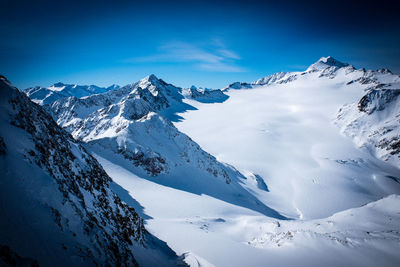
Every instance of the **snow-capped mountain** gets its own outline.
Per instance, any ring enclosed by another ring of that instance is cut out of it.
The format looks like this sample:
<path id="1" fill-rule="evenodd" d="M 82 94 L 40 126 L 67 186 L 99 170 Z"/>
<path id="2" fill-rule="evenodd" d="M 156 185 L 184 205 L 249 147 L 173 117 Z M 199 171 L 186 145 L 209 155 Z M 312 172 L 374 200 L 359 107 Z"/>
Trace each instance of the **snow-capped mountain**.
<path id="1" fill-rule="evenodd" d="M 399 76 L 393 74 L 389 69 L 379 69 L 375 71 L 362 69 L 357 69 L 353 66 L 347 63 L 340 62 L 329 55 L 328 57 L 321 57 L 318 61 L 311 65 L 303 72 L 280 72 L 261 78 L 255 82 L 251 83 L 253 85 L 264 85 L 288 83 L 295 80 L 301 76 L 308 75 L 315 73 L 319 73 L 318 78 L 327 77 L 331 79 L 343 77 L 347 81 L 347 85 L 357 82 L 364 85 L 367 84 L 380 87 L 384 86 L 398 86 L 395 84 L 399 83 Z"/>
<path id="2" fill-rule="evenodd" d="M 79 99 L 72 97 L 60 99 L 51 104 L 50 108 L 53 115 L 59 125 L 69 131 L 75 139 L 85 142 L 87 147 L 95 154 L 122 165 L 141 177 L 175 188 L 195 193 L 202 193 L 279 218 L 285 218 L 259 201 L 241 185 L 247 179 L 231 166 L 221 163 L 213 156 L 204 151 L 186 135 L 178 131 L 168 118 L 174 118 L 175 112 L 193 108 L 183 102 L 182 89 L 169 84 L 151 75 L 135 83 L 103 94 L 94 95 Z"/>
<path id="3" fill-rule="evenodd" d="M 16 262 L 33 263 L 40 266 L 138 266 L 169 266 L 184 265 L 167 245 L 147 232 L 142 219 L 132 206 L 127 205 L 111 189 L 113 182 L 94 157 L 89 154 L 83 146 L 57 125 L 45 111 L 7 81 L 3 77 L 0 81 L 1 110 L 0 145 L 0 159 L 1 179 L 0 194 L 1 212 L 0 227 L 1 263 L 8 264 L 10 259 Z"/>
<path id="4" fill-rule="evenodd" d="M 102 93 L 119 88 L 119 86 L 114 84 L 108 87 L 99 87 L 95 85 L 88 85 L 66 84 L 59 82 L 48 87 L 44 87 L 38 86 L 29 88 L 24 91 L 34 102 L 42 105 L 46 105 L 51 103 L 58 99 L 71 96 L 74 96 L 78 98 L 94 94 Z"/>
<path id="5" fill-rule="evenodd" d="M 363 84 L 374 82 L 377 84 L 383 83 L 384 84 L 397 82 L 398 76 L 392 74 L 388 69 L 379 69 L 375 71 L 360 69 L 357 70 L 354 66 L 339 61 L 330 56 L 326 57 L 322 57 L 316 62 L 311 65 L 303 72 L 280 72 L 261 78 L 256 81 L 251 83 L 237 82 L 231 84 L 222 90 L 237 89 L 248 89 L 261 86 L 276 84 L 284 84 L 295 80 L 302 76 L 316 72 L 319 78 L 324 77 L 335 78 L 337 74 L 343 71 L 347 74 L 355 72 L 359 77 L 353 80 L 348 80 L 349 84 L 353 82 L 359 82 Z M 346 78 L 351 79 L 351 75 Z"/>
<path id="6" fill-rule="evenodd" d="M 254 88 L 254 86 L 268 85 L 273 84 L 281 84 L 289 82 L 295 80 L 297 77 L 298 73 L 294 72 L 278 72 L 280 73 L 275 73 L 265 77 L 261 78 L 256 81 L 251 83 L 239 82 L 235 82 L 222 89 L 223 91 L 227 91 L 233 89 L 237 90 L 242 89 L 249 89 Z"/>

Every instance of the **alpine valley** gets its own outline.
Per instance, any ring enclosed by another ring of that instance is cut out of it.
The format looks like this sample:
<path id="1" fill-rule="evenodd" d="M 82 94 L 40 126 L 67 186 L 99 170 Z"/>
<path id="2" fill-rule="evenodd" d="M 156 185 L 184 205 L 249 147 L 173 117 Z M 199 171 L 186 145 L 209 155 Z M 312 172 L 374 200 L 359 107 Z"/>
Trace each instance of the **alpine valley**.
<path id="1" fill-rule="evenodd" d="M 359 69 L 330 57 L 323 57 L 304 71 L 275 73 L 251 83 L 236 82 L 222 89 L 180 88 L 151 75 L 126 86 L 99 87 L 57 83 L 49 87 L 33 87 L 22 91 L 16 88 L 3 76 L 0 80 L 0 166 L 1 170 L 0 193 L 0 265 L 19 264 L 38 266 L 272 266 L 400 266 L 400 248 L 400 77 L 387 69 L 371 70 Z"/>

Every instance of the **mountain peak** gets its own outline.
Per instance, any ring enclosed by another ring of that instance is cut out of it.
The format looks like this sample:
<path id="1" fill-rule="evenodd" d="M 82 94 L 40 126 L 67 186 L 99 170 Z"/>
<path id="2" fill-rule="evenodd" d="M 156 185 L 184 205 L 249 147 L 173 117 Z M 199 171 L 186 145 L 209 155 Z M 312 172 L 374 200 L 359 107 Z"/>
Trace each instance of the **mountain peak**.
<path id="1" fill-rule="evenodd" d="M 0 80 L 3 80 L 9 83 L 10 83 L 6 77 L 0 74 Z"/>
<path id="2" fill-rule="evenodd" d="M 111 90 L 120 88 L 120 86 L 116 84 L 113 84 L 109 86 L 105 89 Z"/>
<path id="3" fill-rule="evenodd" d="M 147 76 L 142 80 L 148 81 L 152 83 L 160 80 L 153 74 L 151 74 Z"/>
<path id="4" fill-rule="evenodd" d="M 56 87 L 62 87 L 67 85 L 61 82 L 56 82 L 58 83 L 55 83 L 51 86 Z"/>
<path id="5" fill-rule="evenodd" d="M 331 66 L 344 67 L 349 65 L 349 64 L 341 62 L 330 56 L 326 57 L 321 57 L 318 62 L 321 62 L 327 65 Z"/>
<path id="6" fill-rule="evenodd" d="M 163 84 L 163 81 L 157 77 L 153 74 L 150 74 L 139 81 L 139 85 L 143 88 L 144 88 L 150 85 L 157 87 L 158 87 Z"/>
<path id="7" fill-rule="evenodd" d="M 315 63 L 310 66 L 307 70 L 307 71 L 320 70 L 327 69 L 325 68 L 331 67 L 335 67 L 340 68 L 348 66 L 350 64 L 341 62 L 334 58 L 330 56 L 326 57 L 322 57 Z"/>

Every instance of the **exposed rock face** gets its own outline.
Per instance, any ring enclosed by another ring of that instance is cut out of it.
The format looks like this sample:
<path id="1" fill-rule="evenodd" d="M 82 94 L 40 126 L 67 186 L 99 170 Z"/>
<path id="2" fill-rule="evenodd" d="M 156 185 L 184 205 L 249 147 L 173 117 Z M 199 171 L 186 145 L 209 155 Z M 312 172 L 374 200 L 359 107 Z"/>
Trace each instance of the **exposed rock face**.
<path id="1" fill-rule="evenodd" d="M 0 155 L 5 155 L 6 153 L 6 145 L 2 137 L 0 137 Z"/>
<path id="2" fill-rule="evenodd" d="M 397 98 L 400 94 L 400 89 L 373 89 L 368 91 L 366 95 L 363 96 L 360 100 L 358 104 L 358 109 L 363 112 L 365 112 L 369 115 L 374 112 L 376 111 L 380 111 L 384 110 L 387 106 L 391 104 L 392 102 L 397 101 Z"/>
<path id="3" fill-rule="evenodd" d="M 8 246 L 4 246 L 0 245 L 0 262 L 1 266 L 23 266 L 38 267 L 39 265 L 37 261 L 33 259 L 29 258 L 24 258 L 20 256 L 9 248 Z"/>

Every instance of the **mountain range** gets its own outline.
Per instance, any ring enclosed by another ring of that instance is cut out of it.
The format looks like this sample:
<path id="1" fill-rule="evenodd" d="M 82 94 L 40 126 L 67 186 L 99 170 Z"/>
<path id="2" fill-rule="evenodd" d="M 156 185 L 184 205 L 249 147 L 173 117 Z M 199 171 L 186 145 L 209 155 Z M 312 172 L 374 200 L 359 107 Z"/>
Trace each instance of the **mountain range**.
<path id="1" fill-rule="evenodd" d="M 372 70 L 359 69 L 330 57 L 323 57 L 304 71 L 275 73 L 252 82 L 236 82 L 222 89 L 182 88 L 168 83 L 152 74 L 132 84 L 106 87 L 71 85 L 57 83 L 49 87 L 32 87 L 20 92 L 4 78 L 0 80 L 2 117 L 0 137 L 1 169 L 4 174 L 1 186 L 2 210 L 1 261 L 25 261 L 42 266 L 54 266 L 60 261 L 66 266 L 100 265 L 133 266 L 264 266 L 267 261 L 274 266 L 344 265 L 361 266 L 396 266 L 400 261 L 398 254 L 400 235 L 399 219 L 400 169 L 400 77 L 386 69 Z"/>

